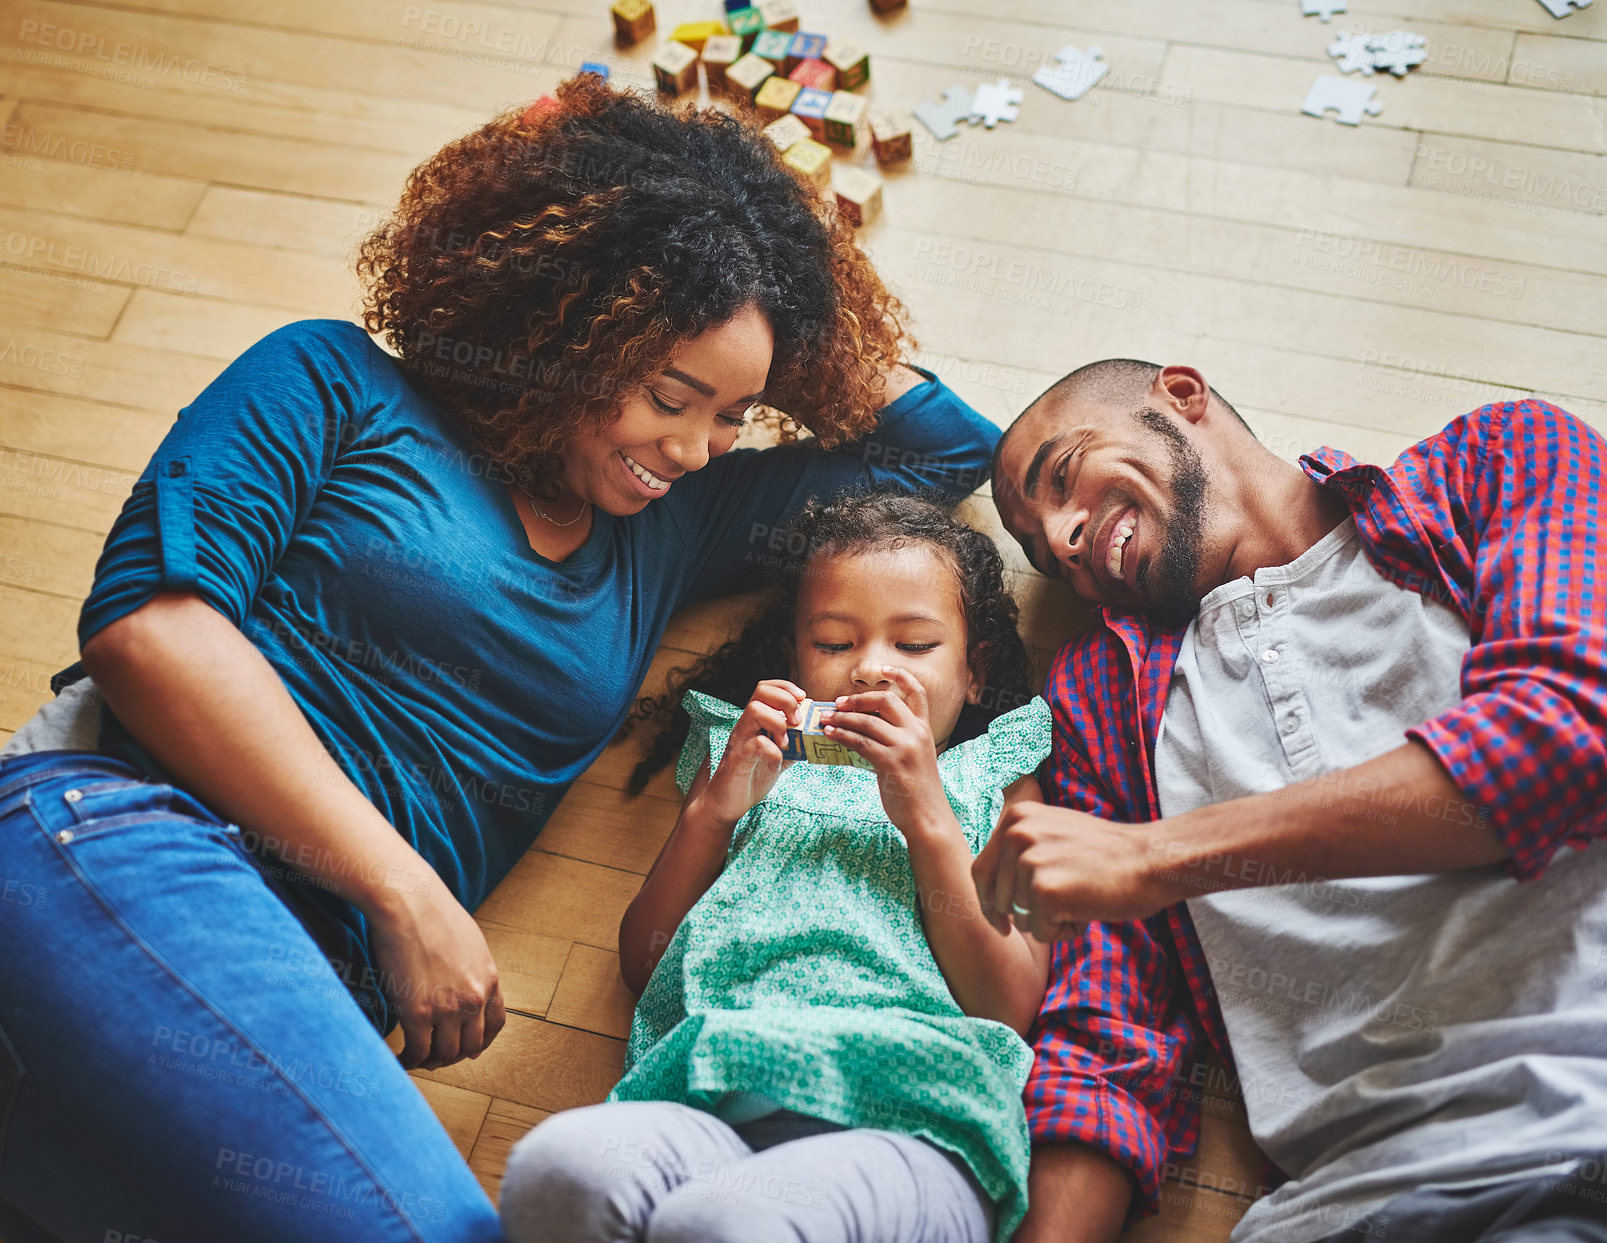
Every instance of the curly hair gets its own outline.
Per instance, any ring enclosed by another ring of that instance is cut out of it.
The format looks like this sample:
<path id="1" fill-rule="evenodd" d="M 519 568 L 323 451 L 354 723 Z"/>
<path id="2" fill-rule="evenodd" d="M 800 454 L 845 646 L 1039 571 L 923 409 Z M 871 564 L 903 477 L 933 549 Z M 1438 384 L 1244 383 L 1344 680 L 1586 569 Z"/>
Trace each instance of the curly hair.
<path id="1" fill-rule="evenodd" d="M 356 268 L 366 284 L 364 326 L 385 339 L 410 377 L 466 426 L 483 452 L 527 475 L 550 476 L 578 427 L 609 422 L 627 394 L 665 369 L 677 344 L 754 305 L 773 329 L 774 351 L 764 397 L 784 439 L 794 439 L 801 423 L 827 447 L 868 432 L 883 401 L 884 373 L 913 343 L 904 326 L 904 308 L 882 283 L 847 222 L 749 123 L 713 109 L 668 110 L 645 96 L 611 89 L 598 75 L 582 74 L 558 87 L 557 97 L 499 117 L 446 147 L 411 172 L 397 210 L 360 244 Z"/>
<path id="2" fill-rule="evenodd" d="M 760 679 L 779 676 L 793 667 L 797 601 L 806 571 L 817 557 L 897 549 L 921 543 L 932 548 L 949 564 L 957 580 L 967 631 L 967 656 L 982 668 L 985 689 L 978 704 L 965 704 L 950 740 L 954 744 L 982 734 L 993 719 L 1031 700 L 1033 694 L 1027 655 L 1017 627 L 1018 606 L 1004 583 L 1002 558 L 993 540 L 930 501 L 900 493 L 873 492 L 847 496 L 827 504 L 811 499 L 790 524 L 782 547 L 788 550 L 771 570 L 767 592 L 760 610 L 739 635 L 689 667 L 674 669 L 666 693 L 642 698 L 619 732 L 623 738 L 640 722 L 657 722 L 659 727 L 627 782 L 627 793 L 638 794 L 684 745 L 691 719 L 679 703 L 686 690 L 695 689 L 736 704 L 745 703 Z"/>

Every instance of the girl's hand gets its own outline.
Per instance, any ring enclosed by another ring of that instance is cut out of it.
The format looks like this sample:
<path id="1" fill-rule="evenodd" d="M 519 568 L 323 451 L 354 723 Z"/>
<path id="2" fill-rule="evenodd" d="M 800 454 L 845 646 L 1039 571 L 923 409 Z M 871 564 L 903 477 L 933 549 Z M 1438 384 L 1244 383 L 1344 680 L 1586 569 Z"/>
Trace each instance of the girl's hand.
<path id="1" fill-rule="evenodd" d="M 703 806 L 721 826 L 731 827 L 768 794 L 782 770 L 789 764 L 781 758 L 788 728 L 802 722 L 801 705 L 809 700 L 806 692 L 788 680 L 778 679 L 761 681 L 732 731 L 719 765 L 701 796 Z"/>
<path id="2" fill-rule="evenodd" d="M 953 817 L 938 771 L 935 744 L 929 721 L 925 688 L 910 672 L 897 666 L 883 666 L 894 687 L 839 697 L 823 728 L 827 735 L 869 761 L 877 774 L 884 811 L 907 840 L 914 833 L 937 829 Z"/>

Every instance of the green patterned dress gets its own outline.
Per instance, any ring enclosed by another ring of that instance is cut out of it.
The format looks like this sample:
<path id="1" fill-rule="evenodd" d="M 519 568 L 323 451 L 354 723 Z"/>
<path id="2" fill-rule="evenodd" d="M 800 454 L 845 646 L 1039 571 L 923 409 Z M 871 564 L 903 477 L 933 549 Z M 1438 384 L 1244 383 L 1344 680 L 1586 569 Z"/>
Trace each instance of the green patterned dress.
<path id="1" fill-rule="evenodd" d="M 624 1074 L 608 1101 L 677 1101 L 737 1122 L 769 1105 L 854 1127 L 889 1129 L 918 1136 L 961 1157 L 997 1207 L 995 1243 L 1006 1243 L 1026 1212 L 1030 1143 L 1021 1094 L 1034 1057 L 1030 1046 L 1004 1023 L 966 1016 L 953 998 L 925 937 L 906 843 L 883 811 L 874 772 L 799 762 L 782 773 L 769 796 L 737 823 L 724 870 L 683 920 L 639 1001 L 628 1042 Z M 987 734 L 950 748 L 937 758 L 944 787 L 974 856 L 990 837 L 1008 783 L 1036 770 L 1051 748 L 1051 715 L 1043 698 L 995 719 Z M 684 793 L 705 760 L 716 767 L 741 709 L 691 691 L 684 700 L 694 722 L 676 774 Z"/>

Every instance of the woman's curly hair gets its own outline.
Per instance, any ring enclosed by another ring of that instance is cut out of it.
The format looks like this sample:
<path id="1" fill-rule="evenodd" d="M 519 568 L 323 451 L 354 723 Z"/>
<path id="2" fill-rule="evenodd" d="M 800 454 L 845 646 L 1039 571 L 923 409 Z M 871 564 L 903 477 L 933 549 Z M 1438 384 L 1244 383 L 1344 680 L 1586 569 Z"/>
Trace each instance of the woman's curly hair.
<path id="1" fill-rule="evenodd" d="M 1033 693 L 1027 655 L 1017 627 L 1018 606 L 1004 583 L 1002 558 L 994 541 L 930 501 L 899 493 L 871 492 L 847 496 L 829 503 L 810 500 L 789 526 L 760 611 L 739 635 L 690 667 L 673 669 L 669 688 L 661 695 L 641 698 L 619 733 L 624 737 L 638 723 L 655 722 L 660 726 L 628 780 L 627 791 L 634 796 L 675 756 L 687 738 L 690 718 L 679 702 L 687 689 L 695 689 L 735 704 L 746 704 L 759 680 L 786 675 L 793 667 L 797 601 L 805 573 L 817 557 L 897 549 L 920 543 L 934 548 L 955 573 L 967 630 L 968 658 L 981 665 L 985 687 L 978 704 L 964 706 L 950 739 L 951 745 L 982 734 L 993 719 L 1031 700 Z"/>
<path id="2" fill-rule="evenodd" d="M 764 402 L 780 411 L 783 439 L 805 425 L 827 446 L 868 432 L 882 403 L 883 374 L 912 342 L 903 326 L 904 308 L 883 285 L 847 223 L 753 126 L 713 109 L 668 110 L 642 95 L 612 89 L 598 75 L 582 74 L 559 87 L 557 97 L 502 116 L 444 148 L 411 173 L 397 211 L 361 243 L 356 268 L 367 285 L 364 326 L 383 335 L 410 377 L 464 423 L 491 459 L 539 476 L 550 475 L 577 427 L 610 420 L 628 393 L 666 368 L 676 344 L 754 305 L 773 328 L 774 349 Z"/>

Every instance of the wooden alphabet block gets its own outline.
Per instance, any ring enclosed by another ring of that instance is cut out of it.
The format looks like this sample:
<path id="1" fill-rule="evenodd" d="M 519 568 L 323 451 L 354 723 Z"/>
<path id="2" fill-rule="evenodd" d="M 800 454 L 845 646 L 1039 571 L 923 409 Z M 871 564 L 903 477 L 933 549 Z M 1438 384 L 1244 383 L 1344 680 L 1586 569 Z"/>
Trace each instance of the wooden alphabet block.
<path id="1" fill-rule="evenodd" d="M 788 115 L 802 87 L 798 82 L 776 75 L 767 79 L 755 96 L 755 103 L 761 117 L 764 121 L 772 121 Z"/>
<path id="2" fill-rule="evenodd" d="M 616 0 L 611 9 L 616 31 L 616 41 L 626 45 L 637 43 L 655 30 L 656 21 L 653 5 L 647 0 Z"/>
<path id="3" fill-rule="evenodd" d="M 786 32 L 766 30 L 757 36 L 750 50 L 753 54 L 762 58 L 771 64 L 774 71 L 779 72 L 786 59 L 791 43 L 791 35 Z"/>
<path id="4" fill-rule="evenodd" d="M 668 94 L 679 94 L 696 86 L 698 55 L 691 47 L 670 39 L 663 45 L 653 59 L 652 66 L 658 90 Z"/>
<path id="5" fill-rule="evenodd" d="M 778 119 L 765 126 L 762 131 L 763 135 L 774 144 L 780 153 L 784 154 L 799 142 L 811 138 L 808 127 L 796 117 L 789 114 Z"/>
<path id="6" fill-rule="evenodd" d="M 704 44 L 701 57 L 711 92 L 724 89 L 726 71 L 743 55 L 740 38 L 733 35 L 715 35 L 709 37 Z"/>
<path id="7" fill-rule="evenodd" d="M 832 701 L 809 701 L 804 707 L 801 727 L 787 730 L 787 744 L 782 750 L 783 759 L 830 765 L 849 765 L 870 771 L 873 765 L 838 741 L 827 737 L 823 731 L 823 715 L 836 709 Z"/>
<path id="8" fill-rule="evenodd" d="M 856 146 L 865 128 L 867 102 L 864 97 L 840 90 L 833 93 L 823 117 L 825 142 L 851 150 Z"/>
<path id="9" fill-rule="evenodd" d="M 827 44 L 821 58 L 834 69 L 837 75 L 837 90 L 855 90 L 870 80 L 870 70 L 868 53 L 858 45 L 846 40 L 831 39 Z"/>
<path id="10" fill-rule="evenodd" d="M 680 24 L 676 27 L 670 37 L 674 41 L 682 43 L 700 53 L 707 39 L 714 36 L 728 33 L 723 22 L 711 20 Z"/>
<path id="11" fill-rule="evenodd" d="M 795 65 L 787 75 L 790 80 L 797 82 L 801 85 L 829 92 L 835 89 L 836 72 L 823 61 L 818 59 L 806 59 Z"/>
<path id="12" fill-rule="evenodd" d="M 870 0 L 871 8 L 878 13 L 885 13 L 894 11 L 905 7 L 908 0 Z"/>
<path id="13" fill-rule="evenodd" d="M 839 211 L 857 227 L 870 223 L 879 215 L 882 204 L 882 182 L 874 175 L 849 165 L 841 165 L 834 170 L 832 190 Z"/>
<path id="14" fill-rule="evenodd" d="M 912 154 L 912 142 L 910 126 L 902 117 L 886 112 L 877 112 L 870 115 L 869 124 L 875 158 L 880 166 L 890 166 L 909 162 Z"/>
<path id="15" fill-rule="evenodd" d="M 725 91 L 732 97 L 752 103 L 760 87 L 773 75 L 773 66 L 767 61 L 749 52 L 729 67 L 725 73 Z"/>
<path id="16" fill-rule="evenodd" d="M 765 30 L 763 18 L 757 8 L 745 7 L 728 12 L 727 23 L 732 34 L 741 40 L 744 54 L 751 50 L 755 39 Z"/>
<path id="17" fill-rule="evenodd" d="M 817 141 L 823 139 L 825 126 L 825 115 L 832 98 L 830 93 L 811 88 L 803 87 L 792 105 L 791 113 L 804 123 Z"/>
<path id="18" fill-rule="evenodd" d="M 757 6 L 765 20 L 766 28 L 776 31 L 796 32 L 799 28 L 799 17 L 796 9 L 791 0 L 762 0 Z"/>
<path id="19" fill-rule="evenodd" d="M 793 69 L 801 62 L 808 60 L 819 60 L 823 54 L 827 43 L 827 36 L 811 33 L 793 33 L 783 66 L 783 71 L 790 75 Z"/>
<path id="20" fill-rule="evenodd" d="M 783 162 L 801 173 L 821 190 L 825 190 L 830 184 L 832 159 L 830 149 L 810 137 L 793 144 L 783 155 Z"/>

